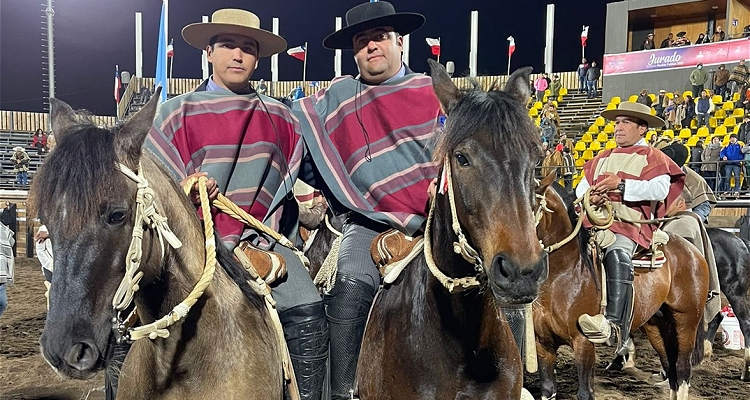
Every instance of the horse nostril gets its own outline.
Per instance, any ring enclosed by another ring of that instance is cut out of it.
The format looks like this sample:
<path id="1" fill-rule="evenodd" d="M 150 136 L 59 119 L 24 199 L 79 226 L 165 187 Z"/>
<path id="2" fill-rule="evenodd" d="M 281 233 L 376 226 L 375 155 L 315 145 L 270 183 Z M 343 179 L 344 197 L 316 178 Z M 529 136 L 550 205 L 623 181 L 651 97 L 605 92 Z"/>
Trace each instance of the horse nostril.
<path id="1" fill-rule="evenodd" d="M 511 265 L 508 265 L 511 263 L 506 262 L 504 255 L 496 255 L 493 260 L 492 264 L 500 273 L 505 279 L 510 279 L 513 274 L 513 270 Z"/>
<path id="2" fill-rule="evenodd" d="M 75 369 L 82 371 L 87 371 L 91 370 L 96 366 L 100 354 L 95 345 L 91 341 L 85 340 L 72 345 L 67 351 L 64 358 L 67 365 Z"/>
<path id="3" fill-rule="evenodd" d="M 540 283 L 547 279 L 549 271 L 548 258 L 546 253 L 540 260 L 534 267 L 532 273 L 532 277 L 535 281 Z"/>

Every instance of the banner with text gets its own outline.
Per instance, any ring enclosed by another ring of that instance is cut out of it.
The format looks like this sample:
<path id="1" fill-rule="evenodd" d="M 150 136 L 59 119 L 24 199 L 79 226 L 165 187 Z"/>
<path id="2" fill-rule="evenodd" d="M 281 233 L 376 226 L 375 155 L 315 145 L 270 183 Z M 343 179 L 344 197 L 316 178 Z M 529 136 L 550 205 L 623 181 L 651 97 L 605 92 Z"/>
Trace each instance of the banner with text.
<path id="1" fill-rule="evenodd" d="M 711 65 L 736 62 L 742 59 L 750 59 L 750 39 L 740 39 L 736 40 L 705 44 L 640 51 L 608 55 L 604 55 L 603 75 L 612 75 L 645 72 L 675 68 L 693 67 L 700 63 Z"/>

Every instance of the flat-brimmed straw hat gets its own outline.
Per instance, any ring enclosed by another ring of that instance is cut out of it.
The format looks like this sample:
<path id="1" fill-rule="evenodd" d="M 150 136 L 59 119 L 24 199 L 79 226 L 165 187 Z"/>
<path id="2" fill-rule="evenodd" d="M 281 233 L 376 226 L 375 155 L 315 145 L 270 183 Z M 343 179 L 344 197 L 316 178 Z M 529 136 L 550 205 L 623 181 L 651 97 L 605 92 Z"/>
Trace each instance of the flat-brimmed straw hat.
<path id="1" fill-rule="evenodd" d="M 284 51 L 288 47 L 285 39 L 268 31 L 260 29 L 260 19 L 251 12 L 239 9 L 219 9 L 212 14 L 211 22 L 190 24 L 184 27 L 182 31 L 183 39 L 192 46 L 204 51 L 213 37 L 223 34 L 236 34 L 252 38 L 258 42 L 259 52 L 258 57 L 267 57 Z"/>
<path id="2" fill-rule="evenodd" d="M 602 111 L 600 115 L 604 118 L 609 120 L 613 120 L 617 117 L 626 116 L 640 119 L 646 122 L 649 127 L 657 128 L 665 125 L 665 121 L 660 118 L 651 114 L 651 108 L 640 103 L 632 102 L 621 102 L 617 109 Z"/>
<path id="3" fill-rule="evenodd" d="M 20 146 L 17 146 L 12 149 L 15 151 L 25 151 L 25 149 L 24 148 Z"/>

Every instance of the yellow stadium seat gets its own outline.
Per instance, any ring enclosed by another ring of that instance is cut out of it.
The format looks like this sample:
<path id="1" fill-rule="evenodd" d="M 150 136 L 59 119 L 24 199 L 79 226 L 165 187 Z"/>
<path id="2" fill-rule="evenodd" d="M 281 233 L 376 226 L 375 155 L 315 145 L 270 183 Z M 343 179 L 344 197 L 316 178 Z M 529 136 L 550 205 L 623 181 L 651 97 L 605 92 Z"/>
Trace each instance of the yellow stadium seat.
<path id="1" fill-rule="evenodd" d="M 590 133 L 595 134 L 599 133 L 599 127 L 595 125 L 592 125 L 587 129 L 587 133 Z"/>
<path id="2" fill-rule="evenodd" d="M 547 96 L 551 95 L 551 91 L 550 89 L 546 89 L 544 92 L 544 95 Z"/>
<path id="3" fill-rule="evenodd" d="M 657 133 L 657 132 L 653 130 L 649 130 L 646 135 L 646 140 L 650 142 L 652 142 L 655 135 L 656 137 Z"/>
<path id="4" fill-rule="evenodd" d="M 666 136 L 670 138 L 670 139 L 674 139 L 674 131 L 671 129 L 666 129 L 662 131 L 662 136 Z"/>
<path id="5" fill-rule="evenodd" d="M 737 125 L 733 128 L 733 132 L 734 134 L 738 134 L 739 130 L 741 125 Z"/>
<path id="6" fill-rule="evenodd" d="M 606 120 L 602 117 L 601 116 L 597 117 L 594 123 L 595 125 L 600 126 L 600 127 L 605 125 L 606 124 Z"/>
<path id="7" fill-rule="evenodd" d="M 631 95 L 628 99 L 629 102 L 636 102 L 637 98 L 638 100 L 638 95 Z"/>
<path id="8" fill-rule="evenodd" d="M 743 117 L 745 113 L 743 108 L 735 108 L 732 113 L 732 116 L 737 117 Z"/>
<path id="9" fill-rule="evenodd" d="M 669 99 L 674 99 L 674 94 L 670 92 L 668 92 L 667 94 L 666 92 L 666 97 Z"/>
<path id="10" fill-rule="evenodd" d="M 558 102 L 555 100 L 553 100 L 553 104 L 555 108 L 558 108 Z"/>
<path id="11" fill-rule="evenodd" d="M 605 145 L 605 149 L 613 149 L 617 147 L 617 143 L 613 140 L 608 140 Z"/>
<path id="12" fill-rule="evenodd" d="M 577 186 L 582 179 L 583 178 L 574 178 L 572 183 L 574 188 Z"/>
<path id="13" fill-rule="evenodd" d="M 692 132 L 691 130 L 687 128 L 684 128 L 680 130 L 679 134 L 679 138 L 683 139 L 687 139 L 691 137 L 692 136 Z"/>
<path id="14" fill-rule="evenodd" d="M 656 115 L 656 110 L 653 108 L 652 107 L 650 111 L 651 115 Z"/>
<path id="15" fill-rule="evenodd" d="M 714 95 L 712 98 L 713 103 L 715 104 L 719 104 L 723 102 L 723 99 L 721 95 Z"/>
<path id="16" fill-rule="evenodd" d="M 540 110 L 543 108 L 543 103 L 539 101 L 537 101 L 533 104 L 533 108 Z"/>
<path id="17" fill-rule="evenodd" d="M 697 130 L 696 136 L 699 137 L 708 137 L 709 135 L 709 131 L 707 127 L 705 126 L 703 126 Z"/>
<path id="18" fill-rule="evenodd" d="M 586 150 L 586 143 L 582 141 L 577 141 L 574 147 L 575 152 L 576 151 L 581 151 L 581 152 Z"/>
<path id="19" fill-rule="evenodd" d="M 727 126 L 723 125 L 719 125 L 714 131 L 714 136 L 723 136 L 727 135 Z"/>
<path id="20" fill-rule="evenodd" d="M 568 94 L 568 89 L 564 87 L 562 87 L 559 92 L 559 96 L 564 96 Z"/>
<path id="21" fill-rule="evenodd" d="M 581 141 L 585 143 L 591 143 L 593 140 L 593 138 L 591 134 L 590 133 L 586 133 L 582 135 Z"/>
<path id="22" fill-rule="evenodd" d="M 610 124 L 605 125 L 603 129 L 603 132 L 609 134 L 614 133 L 614 124 L 610 123 Z"/>
<path id="23" fill-rule="evenodd" d="M 726 146 L 728 145 L 730 140 L 730 136 L 729 135 L 725 135 L 722 141 L 722 146 Z"/>
<path id="24" fill-rule="evenodd" d="M 736 126 L 737 125 L 735 117 L 728 117 L 723 121 L 723 125 L 727 127 L 727 128 Z"/>
<path id="25" fill-rule="evenodd" d="M 726 110 L 722 109 L 715 110 L 714 117 L 718 119 L 722 119 L 726 118 Z"/>
<path id="26" fill-rule="evenodd" d="M 539 127 L 541 122 L 540 119 L 541 118 L 536 118 L 535 120 L 535 124 L 538 128 Z"/>
<path id="27" fill-rule="evenodd" d="M 721 108 L 724 110 L 732 110 L 734 109 L 734 105 L 733 102 L 724 102 Z"/>
<path id="28" fill-rule="evenodd" d="M 576 168 L 577 167 L 583 167 L 584 163 L 587 161 L 582 158 L 577 158 L 575 161 Z"/>
<path id="29" fill-rule="evenodd" d="M 740 93 L 738 92 L 739 93 L 734 93 L 732 97 L 732 101 L 735 102 L 735 101 L 739 101 L 740 97 Z"/>
<path id="30" fill-rule="evenodd" d="M 688 90 L 683 92 L 683 97 L 685 97 L 689 95 L 692 97 L 692 91 Z"/>
<path id="31" fill-rule="evenodd" d="M 652 104 L 653 103 L 655 102 L 655 95 L 653 94 L 648 94 L 649 98 Z"/>
<path id="32" fill-rule="evenodd" d="M 614 104 L 616 106 L 620 104 L 621 102 L 621 98 L 618 96 L 613 96 L 609 103 L 612 104 Z"/>
<path id="33" fill-rule="evenodd" d="M 598 151 L 602 149 L 601 143 L 598 141 L 594 141 L 589 144 L 588 150 L 594 151 Z"/>
<path id="34" fill-rule="evenodd" d="M 607 133 L 603 132 L 598 134 L 596 140 L 603 143 L 608 141 L 609 139 Z M 605 127 L 606 129 L 606 126 Z"/>
<path id="35" fill-rule="evenodd" d="M 563 100 L 563 95 L 559 95 L 557 98 L 556 103 L 561 103 Z"/>
<path id="36" fill-rule="evenodd" d="M 531 108 L 529 111 L 529 116 L 532 117 L 537 117 L 539 114 L 538 110 L 535 108 Z"/>
<path id="37" fill-rule="evenodd" d="M 695 146 L 700 138 L 697 136 L 690 136 L 687 141 L 686 146 L 693 147 Z"/>
<path id="38" fill-rule="evenodd" d="M 617 105 L 613 103 L 608 103 L 606 107 L 606 110 L 613 110 L 617 109 Z"/>
<path id="39" fill-rule="evenodd" d="M 691 118 L 690 125 L 691 129 L 697 129 L 697 121 L 694 117 L 692 120 Z"/>
<path id="40" fill-rule="evenodd" d="M 584 150 L 580 158 L 586 161 L 590 160 L 594 158 L 594 155 L 592 151 L 590 150 Z"/>
<path id="41" fill-rule="evenodd" d="M 710 117 L 709 120 L 709 127 L 714 128 L 716 128 L 718 125 L 718 119 L 714 117 Z"/>

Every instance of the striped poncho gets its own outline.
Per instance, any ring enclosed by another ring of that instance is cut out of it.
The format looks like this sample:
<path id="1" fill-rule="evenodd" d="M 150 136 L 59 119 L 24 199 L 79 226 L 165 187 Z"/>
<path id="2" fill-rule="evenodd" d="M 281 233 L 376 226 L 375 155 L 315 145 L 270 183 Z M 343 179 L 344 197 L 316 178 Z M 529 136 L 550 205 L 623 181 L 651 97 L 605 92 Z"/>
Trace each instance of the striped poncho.
<path id="1" fill-rule="evenodd" d="M 299 130 L 299 124 L 284 105 L 268 97 L 255 94 L 242 95 L 221 91 L 199 91 L 181 95 L 162 104 L 146 141 L 146 147 L 154 152 L 176 179 L 181 180 L 194 172 L 205 172 L 217 182 L 219 189 L 225 196 L 273 229 L 278 230 L 284 198 L 291 192 L 298 173 L 304 149 Z M 227 215 L 214 210 L 214 222 L 223 242 L 229 247 L 234 247 L 242 236 L 245 226 Z"/>
<path id="2" fill-rule="evenodd" d="M 439 102 L 433 90 L 431 78 L 420 74 L 411 73 L 400 78 L 375 86 L 369 86 L 349 76 L 335 79 L 328 88 L 294 103 L 293 110 L 300 121 L 303 135 L 311 156 L 329 191 L 343 206 L 377 222 L 389 225 L 410 235 L 419 230 L 426 216 L 428 198 L 427 187 L 437 173 L 436 165 L 432 160 L 432 141 L 441 114 Z"/>

